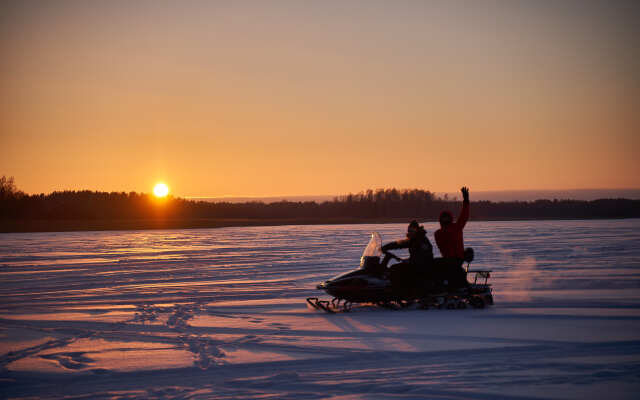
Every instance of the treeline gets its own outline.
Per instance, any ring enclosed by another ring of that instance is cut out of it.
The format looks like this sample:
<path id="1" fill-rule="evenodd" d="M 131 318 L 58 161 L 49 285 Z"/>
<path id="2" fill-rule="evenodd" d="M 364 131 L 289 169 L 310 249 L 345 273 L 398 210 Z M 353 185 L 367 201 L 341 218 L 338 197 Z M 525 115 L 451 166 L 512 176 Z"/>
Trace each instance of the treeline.
<path id="1" fill-rule="evenodd" d="M 103 220 L 170 219 L 252 219 L 258 220 L 295 219 L 319 220 L 324 218 L 333 220 L 340 219 L 374 220 L 397 218 L 427 220 L 436 220 L 442 210 L 448 209 L 457 214 L 460 207 L 459 201 L 438 198 L 431 192 L 418 189 L 406 190 L 384 189 L 341 196 L 325 202 L 298 202 L 284 201 L 272 203 L 253 202 L 241 203 L 214 203 L 170 197 L 161 200 L 147 194 L 117 192 L 71 191 L 54 192 L 50 194 L 29 195 L 17 190 L 12 180 L 4 177 L 0 181 L 0 220 Z M 566 219 L 589 218 L 625 218 L 640 217 L 640 200 L 616 199 L 606 199 L 591 201 L 565 200 L 540 200 L 529 202 L 503 202 L 473 201 L 473 191 L 471 197 L 472 202 L 471 219 Z"/>

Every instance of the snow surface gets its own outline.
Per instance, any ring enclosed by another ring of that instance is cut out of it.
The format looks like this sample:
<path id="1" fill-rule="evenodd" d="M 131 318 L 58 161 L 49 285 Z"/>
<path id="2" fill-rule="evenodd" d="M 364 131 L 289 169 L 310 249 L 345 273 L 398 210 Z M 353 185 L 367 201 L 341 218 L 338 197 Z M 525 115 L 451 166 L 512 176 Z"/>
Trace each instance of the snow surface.
<path id="1" fill-rule="evenodd" d="M 232 399 L 498 399 L 635 399 L 640 391 L 640 220 L 598 221 L 470 222 L 465 231 L 466 245 L 474 247 L 477 257 L 471 268 L 493 270 L 495 306 L 485 310 L 385 310 L 369 306 L 357 307 L 350 313 L 330 315 L 306 307 L 305 297 L 321 295 L 314 285 L 337 274 L 356 267 L 370 232 L 379 231 L 385 241 L 401 237 L 406 227 L 400 224 L 231 228 L 192 230 L 0 234 L 0 398 L 144 399 Z M 436 225 L 425 224 L 431 238 Z"/>

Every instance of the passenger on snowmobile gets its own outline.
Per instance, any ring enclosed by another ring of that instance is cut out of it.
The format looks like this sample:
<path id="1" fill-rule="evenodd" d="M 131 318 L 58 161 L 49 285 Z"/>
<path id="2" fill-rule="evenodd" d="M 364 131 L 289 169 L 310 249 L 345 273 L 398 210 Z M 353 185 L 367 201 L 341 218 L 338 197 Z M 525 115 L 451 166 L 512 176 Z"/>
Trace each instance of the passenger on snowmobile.
<path id="1" fill-rule="evenodd" d="M 462 268 L 462 264 L 465 257 L 465 252 L 463 240 L 463 229 L 468 221 L 470 204 L 469 197 L 469 191 L 467 187 L 462 187 L 461 192 L 463 196 L 463 206 L 457 221 L 454 223 L 452 214 L 449 210 L 443 211 L 440 215 L 439 220 L 441 228 L 436 231 L 434 235 L 436 243 L 443 258 L 441 266 L 445 269 L 444 273 L 448 278 L 450 286 L 455 287 L 467 286 L 466 274 Z"/>
<path id="2" fill-rule="evenodd" d="M 413 220 L 409 225 L 407 230 L 406 239 L 399 240 L 385 244 L 381 249 L 386 254 L 381 265 L 386 266 L 391 256 L 385 252 L 393 249 L 408 248 L 410 256 L 408 260 L 402 262 L 394 265 L 390 269 L 390 278 L 393 283 L 400 287 L 410 286 L 417 279 L 422 280 L 426 275 L 433 261 L 433 248 L 426 235 L 426 231 L 422 225 L 419 225 L 417 221 Z"/>

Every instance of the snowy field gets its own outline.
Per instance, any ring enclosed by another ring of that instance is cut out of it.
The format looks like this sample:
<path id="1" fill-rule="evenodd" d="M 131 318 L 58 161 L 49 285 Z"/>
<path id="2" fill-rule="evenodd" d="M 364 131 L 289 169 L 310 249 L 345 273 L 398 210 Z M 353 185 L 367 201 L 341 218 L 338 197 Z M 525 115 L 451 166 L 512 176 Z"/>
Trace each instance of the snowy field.
<path id="1" fill-rule="evenodd" d="M 352 312 L 330 315 L 308 308 L 303 299 L 317 295 L 315 284 L 356 266 L 371 231 L 379 231 L 385 242 L 403 236 L 405 225 L 288 226 L 191 230 L 0 234 L 0 398 L 145 399 L 536 399 L 638 399 L 640 395 L 640 220 L 600 221 L 470 222 L 465 231 L 465 244 L 476 249 L 475 269 L 492 269 L 495 306 L 481 310 L 390 310 L 356 306 Z M 436 224 L 425 224 L 432 242 Z"/>

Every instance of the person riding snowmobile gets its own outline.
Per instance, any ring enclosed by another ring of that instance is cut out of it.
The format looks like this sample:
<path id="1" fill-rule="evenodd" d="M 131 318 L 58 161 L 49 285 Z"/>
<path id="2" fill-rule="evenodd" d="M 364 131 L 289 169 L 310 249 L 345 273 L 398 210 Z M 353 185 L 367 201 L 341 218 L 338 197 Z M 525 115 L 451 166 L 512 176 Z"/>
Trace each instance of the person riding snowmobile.
<path id="1" fill-rule="evenodd" d="M 435 240 L 438 247 L 443 258 L 442 265 L 451 287 L 462 287 L 467 285 L 466 274 L 462 268 L 462 264 L 464 260 L 464 255 L 463 230 L 469 218 L 470 201 L 469 200 L 469 191 L 467 187 L 462 187 L 461 192 L 463 196 L 463 206 L 457 221 L 453 223 L 453 216 L 451 212 L 447 210 L 443 211 L 440 215 L 439 220 L 441 227 L 434 234 Z"/>
<path id="2" fill-rule="evenodd" d="M 426 235 L 426 231 L 422 225 L 419 225 L 417 221 L 413 220 L 409 225 L 407 230 L 406 239 L 399 240 L 385 244 L 381 249 L 385 254 L 385 257 L 381 265 L 386 266 L 390 258 L 390 254 L 386 254 L 388 250 L 408 248 L 410 256 L 408 260 L 402 262 L 394 265 L 390 269 L 390 278 L 393 284 L 400 288 L 408 288 L 418 278 L 423 277 L 427 272 L 428 268 L 433 261 L 433 248 L 429 240 Z"/>
<path id="3" fill-rule="evenodd" d="M 409 225 L 407 230 L 406 239 L 404 239 L 388 243 L 382 246 L 381 249 L 385 253 L 389 250 L 405 248 L 408 248 L 410 257 L 409 258 L 409 263 L 416 266 L 423 266 L 429 263 L 433 260 L 433 248 L 429 240 L 426 235 L 426 231 L 422 225 L 419 225 L 417 221 L 413 220 Z"/>

